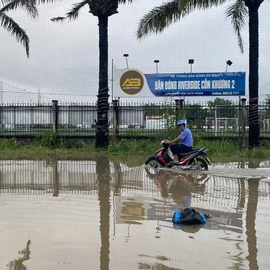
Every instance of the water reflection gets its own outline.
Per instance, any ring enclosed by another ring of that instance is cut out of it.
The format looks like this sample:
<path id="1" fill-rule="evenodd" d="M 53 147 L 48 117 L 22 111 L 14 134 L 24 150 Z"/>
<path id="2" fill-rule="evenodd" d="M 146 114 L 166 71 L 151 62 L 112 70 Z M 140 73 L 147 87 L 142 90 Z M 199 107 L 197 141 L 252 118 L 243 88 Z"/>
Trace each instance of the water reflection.
<path id="1" fill-rule="evenodd" d="M 80 161 L 55 161 L 50 163 L 29 160 L 21 161 L 0 161 L 0 207 L 5 195 L 45 195 L 61 199 L 65 194 L 85 196 L 86 201 L 91 196 L 96 196 L 99 203 L 100 269 L 110 269 L 111 262 L 115 260 L 115 256 L 109 255 L 122 246 L 115 239 L 120 236 L 123 245 L 127 247 L 123 251 L 131 252 L 134 241 L 141 245 L 147 241 L 154 246 L 158 245 L 155 241 L 166 243 L 171 234 L 177 236 L 177 233 L 185 233 L 189 239 L 196 241 L 202 232 L 213 235 L 218 234 L 216 241 L 221 240 L 226 244 L 230 243 L 236 249 L 227 253 L 231 269 L 246 269 L 246 262 L 250 269 L 258 269 L 261 262 L 258 258 L 259 248 L 257 235 L 262 232 L 257 228 L 262 222 L 265 214 L 258 205 L 263 206 L 269 212 L 270 181 L 263 176 L 268 171 L 249 171 L 244 163 L 232 164 L 219 171 L 210 171 L 204 174 L 193 172 L 172 172 L 164 170 L 153 171 L 143 166 L 131 167 L 117 161 L 110 162 L 107 157 L 102 156 L 94 160 Z M 192 227 L 174 227 L 171 221 L 174 210 L 192 207 L 204 213 L 210 214 L 214 217 L 204 226 Z M 175 263 L 174 267 L 170 266 L 175 260 L 164 251 L 155 256 L 150 253 L 137 251 L 137 260 L 136 265 L 138 269 L 180 269 L 184 267 Z M 146 240 L 138 238 L 138 232 L 145 229 L 148 223 L 147 234 L 152 235 L 152 240 Z M 23 261 L 29 259 L 29 255 L 13 261 L 13 265 L 20 263 L 24 268 Z M 176 244 L 180 239 L 170 241 Z M 265 224 L 269 224 L 270 220 L 266 219 Z M 168 257 L 168 261 L 160 259 Z M 13 269 L 27 269 L 18 267 Z M 265 232 L 268 237 L 270 232 Z M 252 177 L 247 177 L 248 173 Z M 231 177 L 234 172 L 235 176 Z"/>
<path id="2" fill-rule="evenodd" d="M 181 209 L 188 208 L 192 206 L 191 199 L 192 201 L 192 192 L 200 194 L 204 193 L 205 186 L 210 177 L 206 174 L 202 175 L 189 172 L 188 171 L 184 172 L 173 172 L 166 170 L 160 170 L 151 172 L 150 168 L 146 167 L 145 170 L 147 177 L 155 181 L 156 185 L 160 190 L 161 195 L 165 200 L 167 199 L 171 202 L 173 202 L 178 205 L 178 207 L 181 211 Z"/>
<path id="3" fill-rule="evenodd" d="M 110 172 L 110 166 L 108 158 L 104 156 L 101 156 L 96 158 L 96 168 L 98 187 L 98 196 L 100 208 L 100 233 L 101 237 L 100 260 L 100 269 L 105 270 L 109 269 L 109 264 L 110 258 L 109 260 L 110 249 L 109 251 L 110 243 L 109 241 L 110 237 L 109 233 L 110 229 L 110 179 L 111 181 Z"/>
<path id="4" fill-rule="evenodd" d="M 246 232 L 248 247 L 248 254 L 247 259 L 249 263 L 249 269 L 253 270 L 257 270 L 259 268 L 258 266 L 257 257 L 258 251 L 257 246 L 256 227 L 255 229 L 256 223 L 256 217 L 257 209 L 259 194 L 259 183 L 258 179 L 254 179 L 250 178 L 249 180 L 248 178 L 248 199 L 247 206 L 246 227 Z"/>
<path id="5" fill-rule="evenodd" d="M 21 250 L 18 252 L 21 256 L 17 259 L 10 261 L 8 265 L 8 269 L 11 270 L 27 270 L 27 268 L 23 263 L 28 260 L 30 259 L 30 254 L 31 254 L 30 250 L 30 246 L 31 242 L 29 239 L 26 245 L 26 248 Z"/>

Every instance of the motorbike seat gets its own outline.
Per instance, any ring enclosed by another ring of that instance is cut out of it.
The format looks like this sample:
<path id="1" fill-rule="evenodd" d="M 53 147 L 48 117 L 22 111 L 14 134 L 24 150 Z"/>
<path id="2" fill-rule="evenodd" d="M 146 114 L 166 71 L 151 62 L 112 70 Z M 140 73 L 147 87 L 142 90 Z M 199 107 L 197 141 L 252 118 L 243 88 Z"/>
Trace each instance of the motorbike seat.
<path id="1" fill-rule="evenodd" d="M 196 148 L 192 149 L 192 150 L 187 152 L 179 153 L 178 154 L 179 157 L 184 157 L 197 152 L 206 148 Z"/>

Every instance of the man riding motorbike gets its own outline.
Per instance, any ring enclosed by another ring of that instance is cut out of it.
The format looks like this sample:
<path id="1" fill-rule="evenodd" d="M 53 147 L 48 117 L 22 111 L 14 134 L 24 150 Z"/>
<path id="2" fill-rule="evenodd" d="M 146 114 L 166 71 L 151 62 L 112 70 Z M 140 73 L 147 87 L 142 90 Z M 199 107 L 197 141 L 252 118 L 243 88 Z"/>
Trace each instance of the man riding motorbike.
<path id="1" fill-rule="evenodd" d="M 167 140 L 164 142 L 170 145 L 170 148 L 172 153 L 174 157 L 174 161 L 175 163 L 179 163 L 178 155 L 176 154 L 180 153 L 192 151 L 193 141 L 193 139 L 191 131 L 186 126 L 186 124 L 184 120 L 180 120 L 177 122 L 177 126 L 179 127 L 180 132 L 181 132 L 179 136 L 172 140 L 171 141 Z M 178 142 L 181 142 L 179 145 Z"/>

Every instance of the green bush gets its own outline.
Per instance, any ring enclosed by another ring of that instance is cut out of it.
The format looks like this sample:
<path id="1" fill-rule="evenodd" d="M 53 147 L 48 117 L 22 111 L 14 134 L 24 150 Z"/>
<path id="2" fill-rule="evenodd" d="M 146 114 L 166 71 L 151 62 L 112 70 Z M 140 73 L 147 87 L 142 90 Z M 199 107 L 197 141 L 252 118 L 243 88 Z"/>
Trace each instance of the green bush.
<path id="1" fill-rule="evenodd" d="M 0 149 L 9 149 L 13 150 L 17 148 L 18 147 L 17 143 L 16 138 L 9 139 L 5 138 L 1 140 L 0 145 Z"/>
<path id="2" fill-rule="evenodd" d="M 45 131 L 42 136 L 37 136 L 35 139 L 35 144 L 36 146 L 40 146 L 46 148 L 53 149 L 60 148 L 64 149 L 64 148 L 68 149 L 71 148 L 75 148 L 77 144 L 75 140 L 71 140 L 63 139 L 62 137 L 58 137 L 56 133 L 52 131 Z"/>
<path id="3" fill-rule="evenodd" d="M 37 136 L 35 139 L 35 144 L 39 146 L 44 147 L 51 149 L 59 147 L 60 143 L 60 140 L 58 138 L 56 133 L 51 131 L 45 131 L 42 136 Z"/>
<path id="4" fill-rule="evenodd" d="M 138 136 L 142 136 L 142 130 L 139 128 L 129 128 L 128 130 L 127 128 L 126 135 L 129 136 L 136 136 L 134 137 Z"/>

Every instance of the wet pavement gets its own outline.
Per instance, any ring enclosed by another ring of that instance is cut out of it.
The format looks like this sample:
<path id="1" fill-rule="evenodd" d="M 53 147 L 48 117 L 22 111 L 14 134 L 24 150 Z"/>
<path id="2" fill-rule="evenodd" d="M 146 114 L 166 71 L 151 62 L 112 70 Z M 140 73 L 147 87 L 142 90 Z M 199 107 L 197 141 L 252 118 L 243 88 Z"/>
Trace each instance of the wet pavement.
<path id="1" fill-rule="evenodd" d="M 79 269 L 156 269 L 160 270 L 181 269 L 269 269 L 268 252 L 270 248 L 270 195 L 270 162 L 266 160 L 257 162 L 249 161 L 213 164 L 207 172 L 154 170 L 144 166 L 131 166 L 119 161 L 110 161 L 105 157 L 101 157 L 96 160 L 64 161 L 4 160 L 0 162 L 0 269 L 32 270 Z M 171 221 L 174 211 L 191 206 L 201 212 L 212 216 L 205 225 L 174 225 Z"/>

